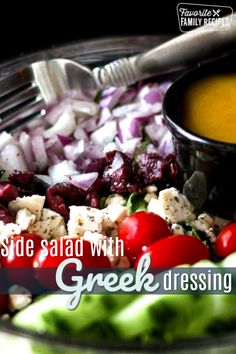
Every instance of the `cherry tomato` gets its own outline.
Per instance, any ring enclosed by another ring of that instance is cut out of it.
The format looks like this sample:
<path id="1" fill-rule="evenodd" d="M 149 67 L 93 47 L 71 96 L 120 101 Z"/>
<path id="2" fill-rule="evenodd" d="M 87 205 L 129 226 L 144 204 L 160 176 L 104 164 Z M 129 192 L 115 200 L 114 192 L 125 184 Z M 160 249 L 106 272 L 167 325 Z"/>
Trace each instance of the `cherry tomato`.
<path id="1" fill-rule="evenodd" d="M 42 239 L 41 237 L 31 233 L 22 233 L 24 234 L 17 235 L 10 239 L 8 245 L 6 242 L 5 246 L 2 246 L 1 255 L 2 255 L 1 260 L 2 267 L 11 268 L 32 268 L 34 255 L 36 254 L 37 250 L 41 247 L 41 243 Z"/>
<path id="2" fill-rule="evenodd" d="M 34 277 L 33 266 L 33 262 L 34 256 L 41 245 L 42 238 L 41 237 L 31 233 L 22 233 L 22 234 L 14 236 L 10 239 L 8 244 L 6 243 L 4 247 L 2 244 L 1 255 L 1 266 L 8 269 L 6 276 L 10 283 L 10 285 L 15 284 L 20 285 L 26 287 L 32 286 L 34 281 Z"/>
<path id="3" fill-rule="evenodd" d="M 236 223 L 232 223 L 223 228 L 220 233 L 216 241 L 215 246 L 215 252 L 218 257 L 226 257 L 231 254 L 231 253 L 236 252 Z"/>
<path id="4" fill-rule="evenodd" d="M 35 270 L 38 281 L 43 285 L 50 289 L 56 289 L 56 285 L 55 276 L 56 271 L 61 262 L 69 258 L 75 258 L 80 259 L 84 268 L 111 268 L 110 262 L 107 256 L 106 257 L 102 251 L 100 255 L 92 255 L 90 242 L 83 240 L 82 245 L 82 251 L 80 247 L 77 247 L 78 253 L 76 255 L 76 243 L 80 239 L 76 238 L 65 238 L 56 240 L 52 240 L 55 241 L 39 249 L 34 258 L 33 266 L 38 269 Z M 67 240 L 71 240 L 73 245 L 73 254 L 66 254 L 66 248 L 68 249 L 69 245 Z M 53 247 L 58 250 L 56 257 L 52 251 Z M 62 244 L 63 251 L 62 254 L 58 254 Z M 47 274 L 43 269 L 48 268 Z M 69 267 L 74 269 L 74 266 Z"/>
<path id="5" fill-rule="evenodd" d="M 80 239 L 76 238 L 63 238 L 62 240 L 58 239 L 54 244 L 57 243 L 56 249 L 60 250 L 60 244 L 62 244 L 64 249 L 62 255 L 55 255 L 57 256 L 52 255 L 50 250 L 54 247 L 53 244 L 50 243 L 43 248 L 39 249 L 34 258 L 33 266 L 40 268 L 57 268 L 62 261 L 68 258 L 77 258 L 81 260 L 83 264 L 83 267 L 95 268 L 99 267 L 103 268 L 110 267 L 110 262 L 107 256 L 104 256 L 104 253 L 102 251 L 101 255 L 92 255 L 90 242 L 83 240 L 82 245 L 83 243 L 82 250 L 78 246 L 78 252 L 81 251 L 81 255 L 77 255 L 75 251 L 76 251 L 76 242 Z M 73 245 L 73 254 L 70 253 L 68 256 L 66 253 L 66 248 L 69 247 L 69 243 L 67 243 L 67 239 L 68 240 L 72 241 Z M 44 248 L 47 250 L 45 254 Z"/>
<path id="6" fill-rule="evenodd" d="M 145 254 L 150 255 L 151 261 L 150 268 L 171 268 L 180 265 L 185 264 L 189 264 L 191 265 L 203 259 L 210 259 L 209 249 L 199 240 L 192 236 L 186 235 L 172 235 L 155 242 L 144 251 L 140 256 L 135 265 L 137 267 L 139 261 L 141 257 Z"/>
<path id="7" fill-rule="evenodd" d="M 144 251 L 146 247 L 158 240 L 171 234 L 171 232 L 165 220 L 158 215 L 150 212 L 141 211 L 133 214 L 127 217 L 121 224 L 119 228 L 118 235 L 120 239 L 124 242 L 125 253 L 130 260 L 136 259 L 142 251 Z"/>

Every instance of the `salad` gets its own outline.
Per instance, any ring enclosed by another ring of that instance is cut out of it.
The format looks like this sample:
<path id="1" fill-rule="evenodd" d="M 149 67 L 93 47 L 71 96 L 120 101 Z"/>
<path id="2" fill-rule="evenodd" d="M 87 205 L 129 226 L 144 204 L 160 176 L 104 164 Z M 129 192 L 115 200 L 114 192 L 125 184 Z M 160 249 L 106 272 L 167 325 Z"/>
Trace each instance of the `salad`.
<path id="1" fill-rule="evenodd" d="M 152 82 L 139 84 L 128 88 L 107 88 L 97 96 L 94 102 L 79 101 L 68 97 L 49 108 L 46 115 L 39 121 L 12 134 L 2 131 L 0 135 L 0 260 L 1 268 L 57 268 L 62 261 L 70 257 L 80 258 L 85 268 L 135 268 L 139 260 L 144 254 L 149 254 L 152 268 L 170 268 L 186 264 L 193 267 L 210 266 L 229 267 L 235 264 L 236 240 L 236 224 L 229 220 L 225 220 L 198 209 L 182 191 L 171 135 L 163 123 L 162 110 L 162 101 L 170 82 L 159 83 Z M 3 320 L 12 321 L 15 325 L 42 333 L 71 335 L 78 338 L 140 341 L 146 343 L 158 341 L 171 341 L 181 338 L 209 335 L 236 328 L 235 296 L 221 295 L 117 295 L 84 295 L 81 304 L 74 312 L 66 309 L 67 295 L 46 295 L 34 298 L 23 281 L 12 279 L 13 286 L 9 290 L 9 295 L 0 295 L 0 313 Z M 102 244 L 99 254 L 92 255 L 90 244 Z M 30 243 L 32 254 L 18 255 L 20 247 L 26 249 Z M 83 244 L 83 254 L 78 254 L 76 247 L 79 238 Z M 69 239 L 73 247 L 69 257 L 65 251 Z M 114 243 L 118 238 L 125 246 L 123 251 Z M 18 294 L 14 293 L 14 286 L 18 287 Z"/>

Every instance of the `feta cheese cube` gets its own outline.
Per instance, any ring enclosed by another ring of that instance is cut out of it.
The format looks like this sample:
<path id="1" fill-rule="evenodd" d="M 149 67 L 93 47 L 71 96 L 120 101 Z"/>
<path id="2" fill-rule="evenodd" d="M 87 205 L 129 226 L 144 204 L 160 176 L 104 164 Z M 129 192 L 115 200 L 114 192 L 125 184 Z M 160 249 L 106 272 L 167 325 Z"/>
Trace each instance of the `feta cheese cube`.
<path id="1" fill-rule="evenodd" d="M 30 225 L 34 224 L 36 220 L 36 216 L 29 211 L 29 210 L 25 208 L 23 209 L 18 210 L 16 217 L 16 224 L 20 226 L 22 230 L 26 230 L 28 229 Z"/>
<path id="2" fill-rule="evenodd" d="M 89 231 L 85 231 L 84 236 L 83 234 L 83 239 L 89 241 L 89 242 L 93 242 L 97 244 L 97 243 L 105 241 L 107 239 L 106 235 L 105 235 L 101 233 Z"/>
<path id="3" fill-rule="evenodd" d="M 79 237 L 84 235 L 85 231 L 89 231 L 101 233 L 102 231 L 103 213 L 102 211 L 95 208 L 83 206 L 71 206 L 70 209 L 70 216 L 68 224 L 68 232 L 69 236 L 79 236 Z"/>
<path id="4" fill-rule="evenodd" d="M 185 231 L 183 227 L 181 227 L 183 226 L 177 223 L 173 223 L 171 226 L 171 231 L 172 229 L 173 234 L 178 234 L 176 235 L 181 234 L 179 235 L 185 234 Z"/>
<path id="5" fill-rule="evenodd" d="M 147 193 L 156 193 L 158 190 L 156 186 L 154 185 L 150 185 L 145 188 L 145 189 Z"/>
<path id="6" fill-rule="evenodd" d="M 176 188 L 173 187 L 160 191 L 158 199 L 152 198 L 148 205 L 148 211 L 158 214 L 169 222 L 174 223 L 185 221 L 190 221 L 196 218 L 193 212 L 194 211 L 194 207 L 183 194 L 181 194 Z"/>
<path id="7" fill-rule="evenodd" d="M 12 201 L 8 204 L 8 208 L 16 212 L 21 209 L 28 209 L 32 214 L 36 215 L 36 218 L 39 219 L 41 215 L 41 212 L 43 208 L 45 202 L 45 198 L 44 196 L 36 195 L 31 195 L 33 196 L 25 197 L 21 197 L 23 198 L 17 197 L 16 200 Z"/>
<path id="8" fill-rule="evenodd" d="M 149 203 L 150 202 L 152 198 L 158 199 L 157 194 L 153 192 L 149 193 L 149 192 L 145 194 L 144 199 L 146 203 Z"/>
<path id="9" fill-rule="evenodd" d="M 40 219 L 33 224 L 29 225 L 28 230 L 29 232 L 33 232 L 42 237 L 46 239 L 53 238 L 59 238 L 66 235 L 67 233 L 63 217 L 59 214 L 49 209 L 45 208 L 42 211 Z"/>
<path id="10" fill-rule="evenodd" d="M 1 246 L 2 242 L 8 238 L 13 235 L 17 235 L 21 233 L 21 231 L 22 231 L 20 226 L 16 224 L 12 223 L 5 224 L 4 222 L 0 221 L 0 244 Z"/>
<path id="11" fill-rule="evenodd" d="M 108 196 L 105 203 L 105 206 L 112 205 L 110 204 L 115 205 L 120 205 L 124 206 L 126 204 L 126 200 L 122 195 L 116 194 L 112 194 Z"/>
<path id="12" fill-rule="evenodd" d="M 128 208 L 124 206 L 117 204 L 109 204 L 108 207 L 103 209 L 103 229 L 105 230 L 108 228 L 114 228 L 118 226 L 128 215 Z"/>

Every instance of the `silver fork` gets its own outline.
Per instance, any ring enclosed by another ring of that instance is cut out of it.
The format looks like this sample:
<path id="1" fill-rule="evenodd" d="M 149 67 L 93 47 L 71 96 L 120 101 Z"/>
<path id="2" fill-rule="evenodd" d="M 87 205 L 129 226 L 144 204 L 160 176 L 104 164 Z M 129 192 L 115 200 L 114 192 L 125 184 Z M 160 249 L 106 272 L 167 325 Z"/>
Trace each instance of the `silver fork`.
<path id="1" fill-rule="evenodd" d="M 30 120 L 38 116 L 41 116 L 46 106 L 70 93 L 76 98 L 89 100 L 93 99 L 99 90 L 108 85 L 117 86 L 124 86 L 132 84 L 140 80 L 179 69 L 184 68 L 215 56 L 223 51 L 230 49 L 236 45 L 236 13 L 230 18 L 231 22 L 230 30 L 217 30 L 207 25 L 199 28 L 177 37 L 145 53 L 127 58 L 122 58 L 108 64 L 103 67 L 99 67 L 92 70 L 76 62 L 66 59 L 56 59 L 40 61 L 27 66 L 0 81 L 0 131 L 4 129 L 10 131 Z"/>

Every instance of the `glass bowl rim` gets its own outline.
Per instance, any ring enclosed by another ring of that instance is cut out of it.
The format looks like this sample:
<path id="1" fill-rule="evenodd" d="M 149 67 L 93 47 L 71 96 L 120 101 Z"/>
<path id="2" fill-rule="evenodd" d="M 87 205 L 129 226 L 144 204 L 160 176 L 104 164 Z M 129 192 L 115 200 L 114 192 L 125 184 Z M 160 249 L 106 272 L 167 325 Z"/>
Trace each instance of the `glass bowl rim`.
<path id="1" fill-rule="evenodd" d="M 91 341 L 80 340 L 63 336 L 50 335 L 45 333 L 42 334 L 28 330 L 19 328 L 10 323 L 5 320 L 0 319 L 0 331 L 4 333 L 21 337 L 32 340 L 37 340 L 44 344 L 52 344 L 58 346 L 63 346 L 70 345 L 70 349 L 81 349 L 101 351 L 118 352 L 124 351 L 132 354 L 134 350 L 138 353 L 156 352 L 158 350 L 165 350 L 165 354 L 172 353 L 180 353 L 184 350 L 189 350 L 188 354 L 191 354 L 191 349 L 211 349 L 216 348 L 220 349 L 228 344 L 236 346 L 236 331 L 225 333 L 216 337 L 200 337 L 187 339 L 183 339 L 169 343 L 161 342 L 146 345 L 138 343 L 123 342 L 119 343 L 99 341 L 91 343 Z M 105 54 L 108 52 L 113 55 L 114 48 L 118 49 L 115 53 L 120 57 L 120 51 L 134 50 L 134 55 L 136 49 L 137 53 L 143 50 L 148 49 L 169 39 L 173 38 L 173 35 L 165 34 L 161 35 L 120 36 L 74 41 L 69 43 L 60 44 L 54 47 L 25 54 L 19 57 L 10 58 L 9 60 L 5 60 L 0 63 L 0 79 L 17 70 L 18 68 L 35 61 L 53 57 L 54 58 L 59 56 L 65 51 L 70 54 L 63 57 L 76 60 L 78 58 L 70 51 L 81 49 L 86 50 L 85 56 L 96 53 L 95 49 L 89 52 L 88 48 L 92 49 L 97 47 L 104 50 L 101 54 Z M 99 57 L 96 62 L 102 62 Z M 83 64 L 85 60 L 79 58 Z"/>

